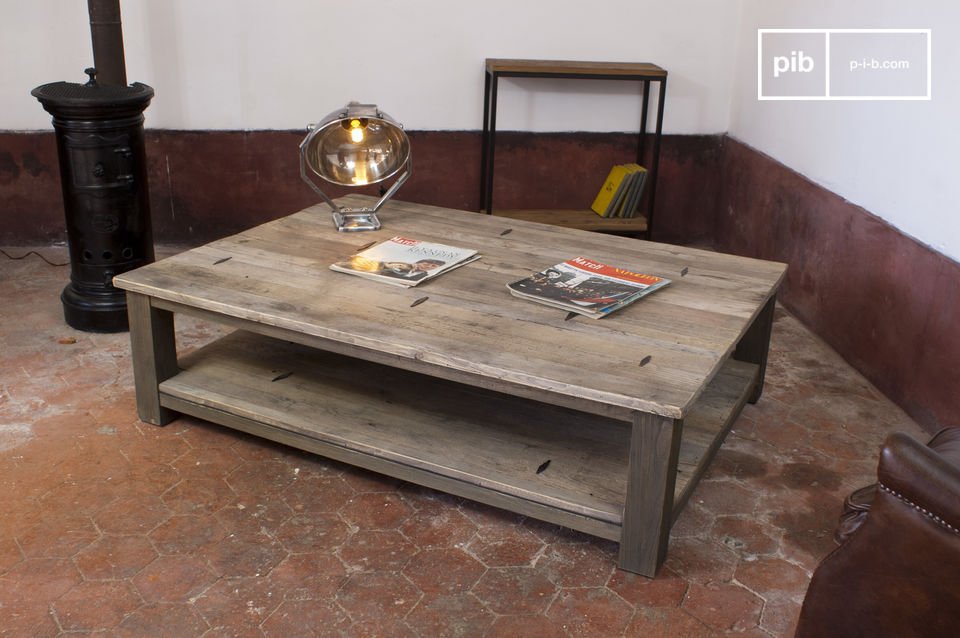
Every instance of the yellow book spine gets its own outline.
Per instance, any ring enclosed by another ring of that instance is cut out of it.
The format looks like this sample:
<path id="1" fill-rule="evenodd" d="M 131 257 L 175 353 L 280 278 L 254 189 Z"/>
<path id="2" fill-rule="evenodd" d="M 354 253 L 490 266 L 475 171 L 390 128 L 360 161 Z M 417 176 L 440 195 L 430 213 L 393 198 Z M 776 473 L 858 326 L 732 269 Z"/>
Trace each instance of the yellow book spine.
<path id="1" fill-rule="evenodd" d="M 605 214 L 609 205 L 613 199 L 628 172 L 626 167 L 622 165 L 617 165 L 612 168 L 599 192 L 591 206 L 591 210 L 601 216 Z"/>

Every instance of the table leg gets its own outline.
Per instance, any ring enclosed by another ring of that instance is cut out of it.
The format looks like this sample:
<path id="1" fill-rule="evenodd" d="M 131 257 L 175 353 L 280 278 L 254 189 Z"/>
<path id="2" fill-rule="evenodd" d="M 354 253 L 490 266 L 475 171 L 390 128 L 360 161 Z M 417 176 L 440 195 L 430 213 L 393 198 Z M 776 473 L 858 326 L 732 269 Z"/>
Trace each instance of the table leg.
<path id="1" fill-rule="evenodd" d="M 619 568 L 653 578 L 666 556 L 673 513 L 673 501 L 683 422 L 678 419 L 649 414 L 638 413 L 633 420 L 629 455 L 628 480 L 619 551 Z"/>
<path id="2" fill-rule="evenodd" d="M 491 106 L 490 99 L 492 84 L 492 79 L 491 74 L 488 70 L 485 74 L 483 115 L 483 123 L 481 143 L 481 167 L 480 190 L 480 199 L 479 208 L 480 212 L 490 213 L 489 207 L 487 202 L 488 164 L 489 141 L 490 131 L 490 114 Z"/>
<path id="3" fill-rule="evenodd" d="M 771 297 L 739 342 L 733 356 L 736 360 L 759 364 L 759 372 L 756 386 L 747 400 L 751 403 L 756 403 L 761 396 L 763 388 L 775 307 L 775 297 Z"/>
<path id="4" fill-rule="evenodd" d="M 178 373 L 173 315 L 171 312 L 157 309 L 151 306 L 149 296 L 127 291 L 127 301 L 133 366 L 138 414 L 141 420 L 158 425 L 164 425 L 176 418 L 177 414 L 160 405 L 159 384 Z"/>
<path id="5" fill-rule="evenodd" d="M 492 194 L 493 196 L 494 163 L 496 140 L 498 87 L 499 75 L 495 72 L 490 74 L 489 105 L 489 120 L 485 147 L 486 151 L 485 162 L 486 167 L 483 199 L 481 203 L 483 208 L 487 214 L 493 214 Z"/>

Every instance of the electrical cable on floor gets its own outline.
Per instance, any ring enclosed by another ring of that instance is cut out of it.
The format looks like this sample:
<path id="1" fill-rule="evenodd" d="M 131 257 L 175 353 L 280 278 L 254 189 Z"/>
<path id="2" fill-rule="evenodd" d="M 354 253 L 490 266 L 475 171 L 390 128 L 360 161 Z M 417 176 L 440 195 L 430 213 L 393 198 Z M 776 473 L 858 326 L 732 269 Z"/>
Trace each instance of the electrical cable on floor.
<path id="1" fill-rule="evenodd" d="M 55 267 L 60 267 L 69 265 L 70 261 L 63 263 L 56 263 L 49 260 L 37 251 L 31 250 L 20 256 L 12 256 L 4 250 L 0 248 L 0 252 L 10 260 L 21 260 L 31 255 L 37 255 L 42 260 L 48 264 Z"/>

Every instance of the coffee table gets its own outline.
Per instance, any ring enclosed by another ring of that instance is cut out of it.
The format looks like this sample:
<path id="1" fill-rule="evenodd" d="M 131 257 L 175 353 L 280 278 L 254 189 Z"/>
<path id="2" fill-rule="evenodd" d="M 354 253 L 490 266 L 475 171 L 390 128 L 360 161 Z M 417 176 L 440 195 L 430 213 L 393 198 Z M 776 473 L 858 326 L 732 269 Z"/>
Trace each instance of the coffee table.
<path id="1" fill-rule="evenodd" d="M 374 471 L 619 542 L 619 567 L 652 577 L 666 556 L 670 527 L 746 401 L 757 401 L 762 388 L 776 291 L 786 271 L 782 264 L 455 210 L 393 201 L 381 209 L 382 231 L 337 234 L 325 206 L 316 206 L 115 277 L 115 285 L 127 291 L 137 406 L 141 420 L 164 425 L 184 413 Z M 673 284 L 600 321 L 512 297 L 504 284 L 577 255 L 673 279 Z M 396 235 L 478 249 L 483 258 L 411 289 L 330 271 L 328 265 L 366 245 Z M 193 353 L 177 352 L 174 316 L 182 312 L 238 329 Z M 345 205 L 366 205 L 371 198 L 353 195 L 339 201 Z"/>

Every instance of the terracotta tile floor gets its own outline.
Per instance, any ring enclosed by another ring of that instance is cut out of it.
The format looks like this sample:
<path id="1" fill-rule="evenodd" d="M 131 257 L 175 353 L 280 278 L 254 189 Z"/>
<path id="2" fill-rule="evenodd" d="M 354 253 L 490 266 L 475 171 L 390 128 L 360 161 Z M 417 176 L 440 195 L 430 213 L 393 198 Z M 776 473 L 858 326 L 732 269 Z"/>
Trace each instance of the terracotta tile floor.
<path id="1" fill-rule="evenodd" d="M 301 453 L 186 417 L 160 429 L 137 421 L 127 336 L 77 332 L 64 325 L 58 296 L 70 273 L 32 256 L 16 262 L 0 256 L 0 561 L 0 635 L 5 636 L 441 636 L 790 636 L 812 568 L 832 547 L 831 534 L 842 500 L 853 488 L 874 481 L 878 447 L 887 433 L 900 429 L 924 439 L 920 429 L 786 312 L 777 312 L 765 394 L 757 406 L 748 406 L 673 530 L 669 557 L 658 578 L 650 580 L 615 569 L 616 545 Z M 215 325 L 178 319 L 180 346 L 191 348 L 219 333 Z M 63 249 L 43 249 L 49 259 L 67 261 Z"/>

